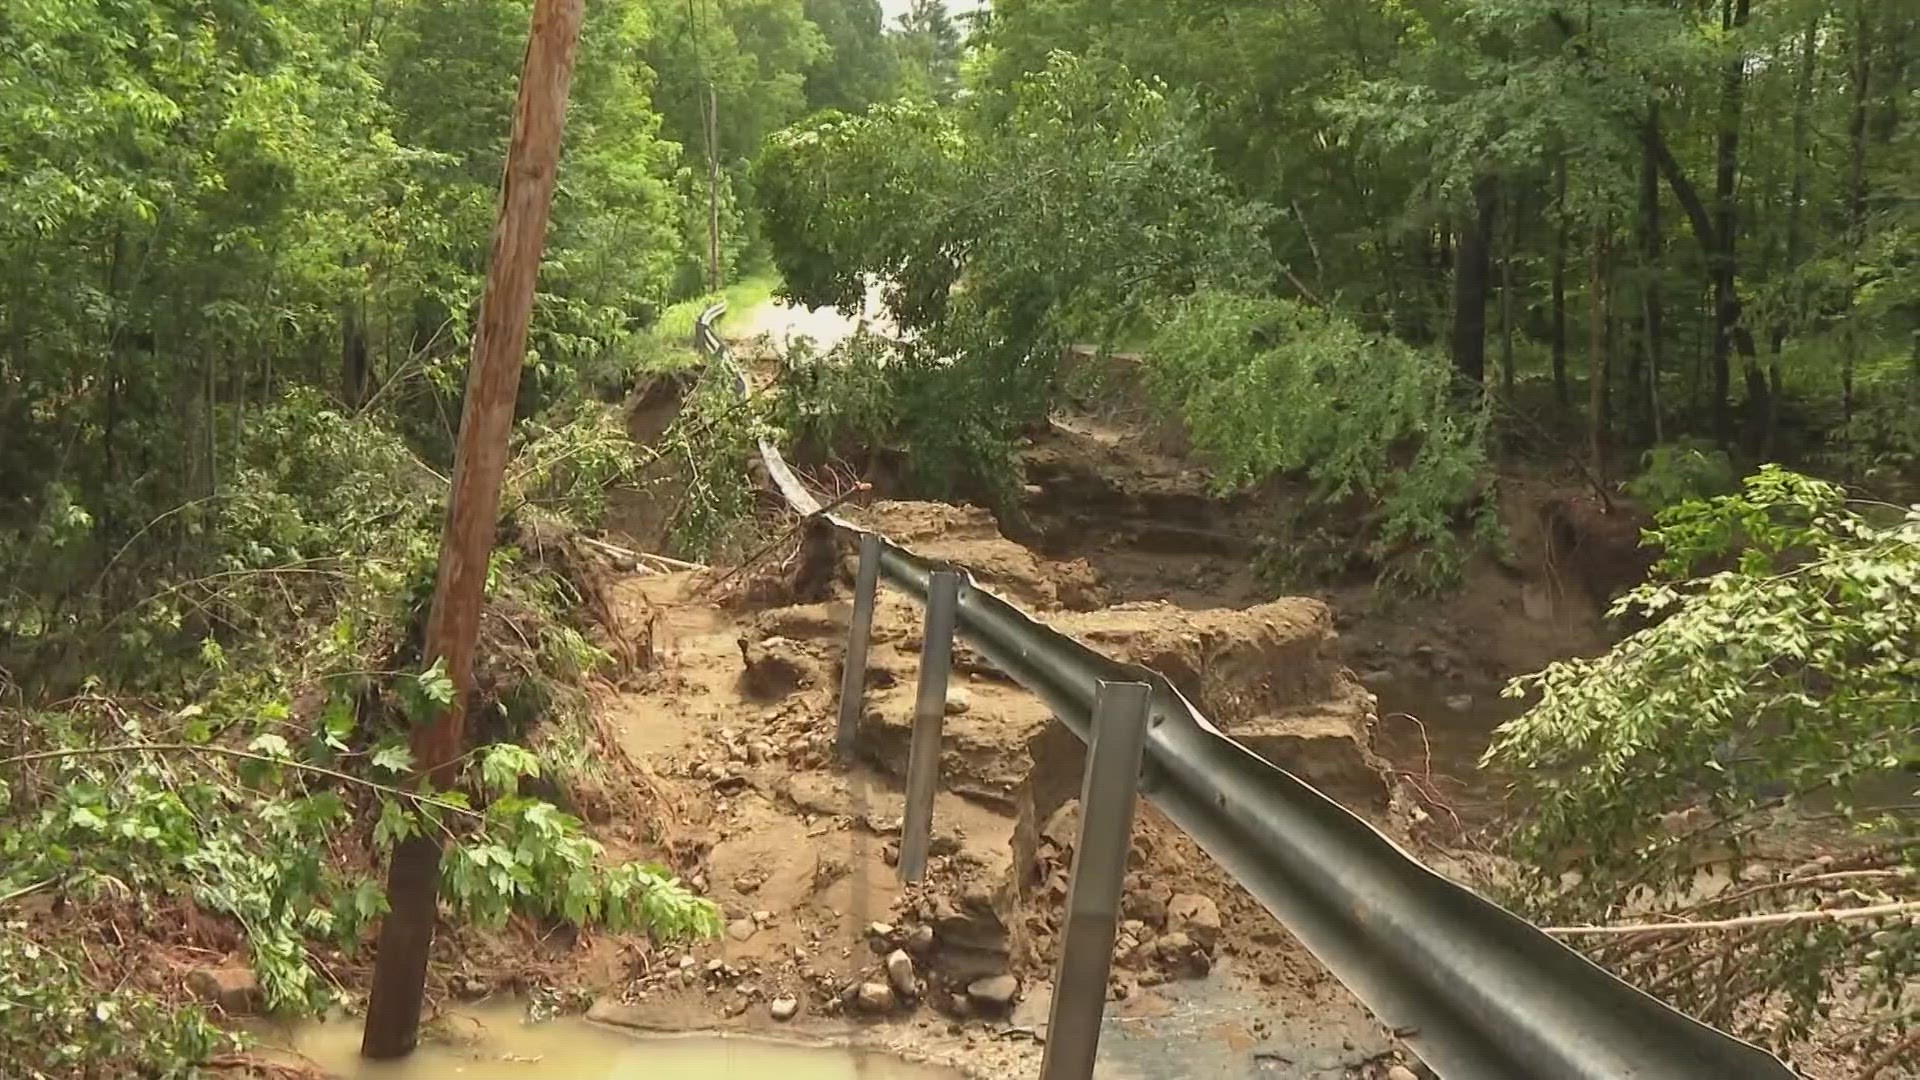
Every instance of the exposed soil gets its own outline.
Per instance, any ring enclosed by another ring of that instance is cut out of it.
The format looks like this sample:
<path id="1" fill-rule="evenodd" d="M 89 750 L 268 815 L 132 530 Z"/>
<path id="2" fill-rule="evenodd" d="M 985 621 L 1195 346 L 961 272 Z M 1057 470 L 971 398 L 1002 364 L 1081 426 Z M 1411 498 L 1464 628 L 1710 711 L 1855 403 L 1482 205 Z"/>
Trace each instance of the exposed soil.
<path id="1" fill-rule="evenodd" d="M 601 714 L 671 809 L 667 845 L 678 869 L 723 906 L 728 932 L 713 946 L 636 953 L 604 973 L 594 1018 L 646 1028 L 733 1026 L 858 1034 L 939 1058 L 958 1054 L 978 1070 L 1031 1069 L 1036 1049 L 1019 1035 L 1043 1025 L 1074 843 L 1083 747 L 1038 700 L 960 646 L 946 716 L 933 856 L 925 883 L 903 887 L 895 869 L 921 634 L 920 608 L 883 588 L 877 608 L 854 764 L 834 760 L 833 733 L 852 575 L 851 552 L 840 552 L 830 580 L 795 591 L 782 581 L 798 567 L 767 568 L 721 583 L 717 573 L 637 573 L 611 588 L 611 605 L 623 623 L 652 626 L 653 668 L 606 697 Z M 1184 455 L 1178 434 L 1110 408 L 1061 414 L 1024 449 L 1029 488 L 1020 513 L 1001 522 L 979 508 L 885 500 L 844 510 L 925 555 L 965 565 L 981 583 L 1111 655 L 1153 666 L 1234 737 L 1399 835 L 1446 842 L 1494 811 L 1493 787 L 1471 767 L 1505 710 L 1496 693 L 1507 676 L 1605 645 L 1597 617 L 1617 545 L 1559 490 L 1503 490 L 1514 556 L 1472 565 L 1466 589 L 1447 602 L 1385 604 L 1362 573 L 1345 575 L 1315 596 L 1277 598 L 1257 559 L 1291 493 L 1282 486 L 1223 499 Z M 1217 1075 L 1194 1064 L 1216 1051 L 1221 1075 L 1338 1076 L 1383 1074 L 1391 1040 L 1267 913 L 1154 809 L 1141 808 L 1109 994 L 1121 1033 L 1132 1023 L 1188 1048 L 1157 1066 L 1122 1052 L 1115 1075 Z M 636 399 L 636 426 L 664 424 L 675 397 L 659 389 Z M 650 542 L 647 507 L 621 521 L 638 546 Z M 1221 1030 L 1165 1027 L 1174 1015 L 1204 1019 Z"/>
<path id="2" fill-rule="evenodd" d="M 744 598 L 782 593 L 747 580 L 715 591 L 715 573 L 631 576 L 612 590 L 622 620 L 653 626 L 654 667 L 602 706 L 625 751 L 650 773 L 672 815 L 669 846 L 682 872 L 723 906 L 728 932 L 715 946 L 650 956 L 595 1004 L 595 1018 L 642 1027 L 816 1025 L 934 1016 L 962 1026 L 936 1038 L 983 1039 L 1017 1052 L 1006 1031 L 1044 1022 L 1044 1012 L 1011 1022 L 1021 1000 L 1042 1001 L 1056 955 L 1084 749 L 1042 704 L 961 645 L 949 693 L 932 862 L 924 884 L 901 886 L 895 866 L 922 628 L 917 604 L 885 589 L 877 605 L 855 763 L 845 768 L 833 759 L 833 729 L 853 570 L 845 554 L 826 602 L 768 606 Z M 1050 561 L 1003 537 L 984 511 L 936 504 L 883 502 L 849 511 L 927 555 L 966 564 L 983 583 L 1112 654 L 1159 668 L 1224 728 L 1362 810 L 1385 817 L 1391 798 L 1386 767 L 1371 751 L 1370 700 L 1336 662 L 1331 611 L 1316 600 L 1279 600 L 1242 610 L 1188 610 L 1161 602 L 1100 606 L 1106 595 L 1088 564 Z M 1171 1009 L 1155 988 L 1209 976 L 1271 999 L 1276 1013 L 1302 1008 L 1368 1031 L 1363 1012 L 1276 923 L 1183 835 L 1148 807 L 1137 830 L 1111 996 L 1138 1011 Z M 798 1019 L 774 1021 L 774 1001 L 797 1004 Z"/>

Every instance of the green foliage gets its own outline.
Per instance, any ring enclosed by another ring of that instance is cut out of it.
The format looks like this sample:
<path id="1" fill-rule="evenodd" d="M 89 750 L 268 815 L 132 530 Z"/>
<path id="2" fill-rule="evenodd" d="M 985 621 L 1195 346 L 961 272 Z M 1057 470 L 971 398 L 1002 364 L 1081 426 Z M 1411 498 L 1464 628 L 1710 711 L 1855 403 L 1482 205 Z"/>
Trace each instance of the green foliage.
<path id="1" fill-rule="evenodd" d="M 1542 913 L 1609 918 L 1630 905 L 1682 906 L 1702 862 L 1726 859 L 1738 881 L 1771 880 L 1765 861 L 1810 829 L 1823 802 L 1839 825 L 1839 870 L 1865 870 L 1849 888 L 1852 902 L 1913 898 L 1914 822 L 1912 816 L 1880 812 L 1874 796 L 1920 758 L 1920 707 L 1913 694 L 1920 656 L 1920 509 L 1852 505 L 1836 486 L 1768 466 L 1733 494 L 1667 508 L 1650 538 L 1665 551 L 1652 581 L 1625 596 L 1615 608 L 1656 620 L 1599 658 L 1565 661 L 1514 682 L 1508 693 L 1540 695 L 1528 713 L 1502 727 L 1489 757 L 1516 777 L 1530 807 L 1511 840 L 1537 874 L 1527 898 Z M 1920 970 L 1915 926 L 1896 919 L 1830 930 L 1727 938 L 1717 959 L 1623 957 L 1715 1022 L 1760 1023 L 1769 1039 L 1789 1043 L 1836 1004 L 1836 984 L 1858 970 L 1866 1005 L 1891 1010 Z M 1776 902 L 1842 901 L 1812 886 L 1797 894 L 1788 889 L 1733 889 L 1723 901 L 1735 913 Z M 1764 999 L 1786 1006 L 1785 1024 L 1741 1005 Z M 1557 870 L 1571 851 L 1581 851 L 1579 875 L 1562 879 Z M 1707 563 L 1729 567 L 1691 579 Z"/>
<path id="2" fill-rule="evenodd" d="M 25 1080 L 70 1076 L 154 1076 L 168 1078 L 194 1076 L 196 1067 L 232 1042 L 197 1008 L 173 1008 L 138 990 L 93 987 L 83 972 L 84 958 L 29 939 L 26 922 L 0 922 L 0 1057 Z"/>
<path id="3" fill-rule="evenodd" d="M 456 915 L 494 923 L 512 911 L 672 935 L 711 932 L 714 911 L 655 866 L 602 866 L 600 850 L 571 815 L 517 792 L 526 775 L 565 781 L 578 765 L 500 740 L 477 751 L 454 790 L 403 794 L 414 763 L 408 733 L 452 704 L 454 687 L 443 664 L 410 660 L 431 587 L 440 521 L 440 482 L 378 421 L 329 409 L 317 395 L 297 393 L 251 415 L 234 435 L 236 467 L 223 498 L 184 508 L 167 520 L 196 541 L 191 551 L 147 563 L 146 595 L 133 603 L 63 604 L 50 619 L 25 595 L 0 606 L 11 627 L 37 625 L 36 654 L 64 656 L 80 641 L 95 675 L 63 706 L 7 710 L 21 753 L 0 766 L 9 800 L 0 807 L 0 896 L 30 886 L 58 891 L 80 905 L 184 898 L 239 925 L 269 1008 L 305 1014 L 334 1004 L 339 993 L 313 962 L 316 951 L 355 949 L 384 907 L 384 892 L 369 868 L 401 839 L 427 829 L 448 840 L 447 889 Z M 496 701 L 484 702 L 475 717 L 504 716 L 512 736 L 579 725 L 585 704 L 577 685 L 605 659 L 564 617 L 579 601 L 560 575 L 508 545 L 496 553 L 488 588 L 498 636 L 482 639 L 481 664 L 496 671 Z M 526 424 L 507 472 L 509 522 L 537 517 L 550 539 L 567 518 L 596 513 L 606 484 L 625 474 L 634 455 L 612 410 L 586 406 Z M 146 1041 L 90 1044 L 83 1052 L 160 1063 L 202 1055 L 190 1013 L 148 1024 Z M 55 1024 L 65 999 L 54 993 L 26 1000 L 37 1022 Z M 48 508 L 59 542 L 86 525 L 58 502 Z M 9 556 L 34 544 L 25 535 L 0 546 Z"/>
<path id="4" fill-rule="evenodd" d="M 1356 495 L 1380 504 L 1373 556 L 1381 562 L 1403 544 L 1451 555 L 1461 514 L 1484 492 L 1488 471 L 1481 414 L 1462 411 L 1451 396 L 1451 372 L 1444 360 L 1370 333 L 1336 314 L 1285 301 L 1206 292 L 1168 304 L 1158 315 L 1158 328 L 1148 348 L 1147 386 L 1158 401 L 1182 416 L 1197 451 L 1213 465 L 1215 486 L 1224 492 L 1244 488 L 1277 474 L 1301 473 L 1312 483 L 1314 501 L 1332 506 Z M 1458 557 L 1422 562 L 1410 580 L 1442 587 L 1458 574 Z"/>
<path id="5" fill-rule="evenodd" d="M 960 65 L 963 41 L 960 29 L 944 0 L 909 0 L 906 9 L 899 18 L 899 33 L 896 43 L 906 90 L 912 96 L 950 103 L 960 88 Z"/>
<path id="6" fill-rule="evenodd" d="M 834 110 L 853 113 L 895 96 L 900 86 L 900 59 L 896 42 L 886 34 L 881 0 L 805 0 L 805 17 L 818 27 L 827 50 L 806 71 L 805 94 L 808 111 Z"/>
<path id="7" fill-rule="evenodd" d="M 883 339 L 862 330 L 822 355 L 809 338 L 794 342 L 782 359 L 775 422 L 795 445 L 831 454 L 847 447 L 881 447 L 903 421 L 896 377 L 903 356 Z"/>
<path id="8" fill-rule="evenodd" d="M 1913 406 L 1920 397 L 1920 365 L 1915 365 L 1911 356 L 1895 356 L 1882 363 L 1865 366 L 1860 375 L 1853 416 L 1835 415 L 1828 444 L 1815 458 L 1823 465 L 1869 489 L 1892 495 L 1909 495 L 1920 489 L 1920 409 Z"/>
<path id="9" fill-rule="evenodd" d="M 673 423 L 661 437 L 654 452 L 678 468 L 672 482 L 682 486 L 668 522 L 668 542 L 678 556 L 704 559 L 736 541 L 753 515 L 756 496 L 748 469 L 757 454 L 759 439 L 772 433 L 766 421 L 767 402 L 756 395 L 743 400 L 737 396 L 734 372 L 715 365 L 705 368 L 684 397 Z"/>
<path id="10" fill-rule="evenodd" d="M 1920 126 L 1909 122 L 1920 14 L 1901 0 L 1683 4 L 1628 0 L 1448 0 L 1359 4 L 1338 0 L 1197 0 L 1169 5 L 1086 0 L 996 0 L 976 39 L 983 98 L 1005 92 L 1049 68 L 1057 51 L 1111 61 L 1194 94 L 1212 158 L 1240 197 L 1283 209 L 1261 236 L 1287 274 L 1273 292 L 1323 300 L 1418 347 L 1448 339 L 1457 314 L 1485 313 L 1490 338 L 1509 312 L 1517 384 L 1554 375 L 1557 393 L 1549 439 L 1577 426 L 1567 382 L 1591 363 L 1595 286 L 1604 287 L 1614 440 L 1699 435 L 1776 455 L 1788 446 L 1825 449 L 1815 460 L 1883 488 L 1911 469 L 1863 448 L 1911 410 L 1913 383 L 1869 380 L 1868 369 L 1889 350 L 1908 357 L 1920 310 L 1914 283 Z M 1738 284 L 1725 335 L 1682 329 L 1685 298 L 1703 294 L 1724 259 Z M 1467 236 L 1488 224 L 1492 272 L 1485 292 L 1459 295 Z M 1837 406 L 1848 368 L 1857 369 L 1859 432 L 1843 446 L 1827 441 L 1848 419 Z M 1717 420 L 1715 365 L 1725 360 L 1730 398 L 1749 393 L 1738 424 Z"/>
<path id="11" fill-rule="evenodd" d="M 1684 441 L 1651 447 L 1643 456 L 1643 471 L 1624 485 L 1626 492 L 1654 512 L 1686 502 L 1708 499 L 1731 493 L 1739 487 L 1733 466 L 1725 451 L 1699 441 Z"/>
<path id="12" fill-rule="evenodd" d="M 1230 198 L 1205 149 L 1193 104 L 1109 65 L 1063 57 L 1006 93 L 945 109 L 925 102 L 877 107 L 862 117 L 827 116 L 776 135 L 756 165 L 754 179 L 775 261 L 794 300 L 855 311 L 878 280 L 891 318 L 907 338 L 888 365 L 898 438 L 925 490 L 940 496 L 973 491 L 1004 497 L 1012 483 L 1011 448 L 1021 427 L 1045 416 L 1062 347 L 1082 335 L 1107 341 L 1143 315 L 1150 300 L 1189 291 L 1202 282 L 1237 280 L 1261 264 L 1253 234 L 1265 212 Z"/>

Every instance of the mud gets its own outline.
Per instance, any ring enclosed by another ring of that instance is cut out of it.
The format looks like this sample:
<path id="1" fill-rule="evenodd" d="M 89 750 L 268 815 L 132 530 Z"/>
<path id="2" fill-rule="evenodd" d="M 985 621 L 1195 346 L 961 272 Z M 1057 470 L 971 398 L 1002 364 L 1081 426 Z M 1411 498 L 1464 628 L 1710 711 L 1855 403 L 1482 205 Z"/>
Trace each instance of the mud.
<path id="1" fill-rule="evenodd" d="M 666 843 L 680 871 L 722 905 L 728 932 L 711 946 L 649 952 L 599 999 L 597 1018 L 638 1027 L 708 1026 L 813 1031 L 940 1018 L 914 1045 L 996 1037 L 1023 996 L 1042 994 L 1056 958 L 1084 748 L 1041 704 L 964 646 L 958 649 L 946 720 L 933 852 L 926 883 L 903 888 L 895 869 L 923 613 L 913 600 L 883 588 L 876 610 L 855 766 L 845 769 L 832 759 L 832 732 L 853 571 L 846 551 L 823 602 L 771 607 L 716 596 L 711 573 L 631 577 L 613 588 L 614 607 L 653 626 L 653 669 L 605 700 L 603 712 L 672 810 Z M 1230 731 L 1369 814 L 1386 811 L 1390 777 L 1371 747 L 1370 697 L 1339 666 L 1329 608 L 1310 599 L 1192 612 L 1162 603 L 1099 606 L 1105 595 L 1088 563 L 1050 560 L 1003 536 L 985 512 L 939 504 L 878 503 L 852 512 L 925 555 L 966 565 L 982 583 L 1114 655 L 1159 667 Z M 1180 833 L 1150 808 L 1142 811 L 1126 893 L 1127 912 L 1110 997 L 1149 1013 L 1185 983 L 1207 979 L 1254 1011 L 1306 1009 L 1344 1019 L 1328 1030 L 1372 1030 L 1361 1010 L 1263 910 Z M 981 981 L 1012 975 L 1011 1002 Z M 798 1016 L 775 1021 L 774 1001 L 793 999 Z M 1259 1038 L 1230 1054 L 1245 1072 Z M 898 949 L 912 971 L 890 972 Z"/>
<path id="2" fill-rule="evenodd" d="M 721 572 L 633 573 L 608 589 L 613 617 L 649 628 L 650 665 L 604 693 L 599 712 L 666 812 L 649 845 L 722 907 L 726 930 L 718 941 L 686 948 L 588 941 L 578 977 L 598 991 L 592 1018 L 645 1030 L 773 1032 L 905 1048 L 917 1056 L 962 1061 L 974 1075 L 1035 1072 L 1075 838 L 1084 747 L 1041 703 L 964 645 L 957 648 L 945 724 L 933 851 L 926 882 L 906 888 L 897 879 L 899 829 L 923 616 L 917 603 L 883 587 L 876 609 L 854 764 L 833 760 L 833 728 L 853 570 L 851 550 L 774 558 L 726 586 Z M 1111 655 L 1160 669 L 1210 718 L 1250 747 L 1395 832 L 1405 820 L 1397 767 L 1379 752 L 1376 699 L 1354 675 L 1332 597 L 1275 599 L 1251 566 L 1272 493 L 1217 499 L 1165 431 L 1092 413 L 1065 417 L 1029 445 L 1026 512 L 1000 521 L 980 508 L 903 501 L 851 502 L 843 511 L 929 557 L 964 565 L 981 584 Z M 1157 810 L 1141 807 L 1129 863 L 1101 1074 L 1118 1078 L 1382 1075 L 1391 1043 L 1365 1011 L 1254 901 Z M 635 427 L 658 428 L 676 403 L 671 387 L 635 398 Z M 633 504 L 616 540 L 646 549 L 655 508 Z"/>

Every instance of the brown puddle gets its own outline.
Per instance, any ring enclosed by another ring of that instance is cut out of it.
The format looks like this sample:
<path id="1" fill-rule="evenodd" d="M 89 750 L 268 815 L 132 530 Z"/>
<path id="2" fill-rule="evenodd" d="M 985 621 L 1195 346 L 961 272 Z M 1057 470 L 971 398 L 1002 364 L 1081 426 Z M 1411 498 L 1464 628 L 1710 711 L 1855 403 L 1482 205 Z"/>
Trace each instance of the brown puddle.
<path id="1" fill-rule="evenodd" d="M 519 1003 L 507 1002 L 451 1012 L 439 1026 L 440 1038 L 424 1041 L 411 1056 L 395 1062 L 368 1062 L 359 1056 L 361 1023 L 350 1019 L 304 1023 L 260 1033 L 269 1055 L 314 1066 L 342 1080 L 625 1080 L 740 1080 L 777 1076 L 781 1080 L 953 1080 L 956 1075 L 874 1051 L 794 1045 L 759 1039 L 711 1036 L 633 1036 L 574 1017 L 537 1024 L 524 1023 Z"/>

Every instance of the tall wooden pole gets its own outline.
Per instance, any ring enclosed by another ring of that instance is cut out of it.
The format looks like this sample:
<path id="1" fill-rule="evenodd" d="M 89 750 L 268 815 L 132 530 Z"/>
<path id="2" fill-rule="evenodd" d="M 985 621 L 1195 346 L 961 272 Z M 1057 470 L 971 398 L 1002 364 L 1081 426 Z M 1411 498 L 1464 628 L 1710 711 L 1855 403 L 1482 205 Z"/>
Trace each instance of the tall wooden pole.
<path id="1" fill-rule="evenodd" d="M 509 146 L 487 280 L 477 326 L 432 605 L 425 635 L 424 661 L 443 660 L 454 689 L 453 703 L 436 721 L 416 727 L 411 743 L 419 779 L 444 787 L 463 746 L 465 700 L 472 687 L 472 664 L 498 515 L 511 426 L 559 158 L 569 91 L 584 12 L 584 0 L 536 0 Z M 416 1045 L 430 948 L 436 919 L 441 848 L 436 836 L 420 835 L 402 842 L 394 851 L 388 878 L 389 913 L 383 922 L 362 1047 L 364 1057 L 391 1058 L 407 1055 Z"/>
<path id="2" fill-rule="evenodd" d="M 718 117 L 717 94 L 713 82 L 707 83 L 707 97 L 704 121 L 709 177 L 709 292 L 718 293 L 723 285 L 721 270 L 719 185 L 720 173 L 717 142 L 718 134 Z"/>

